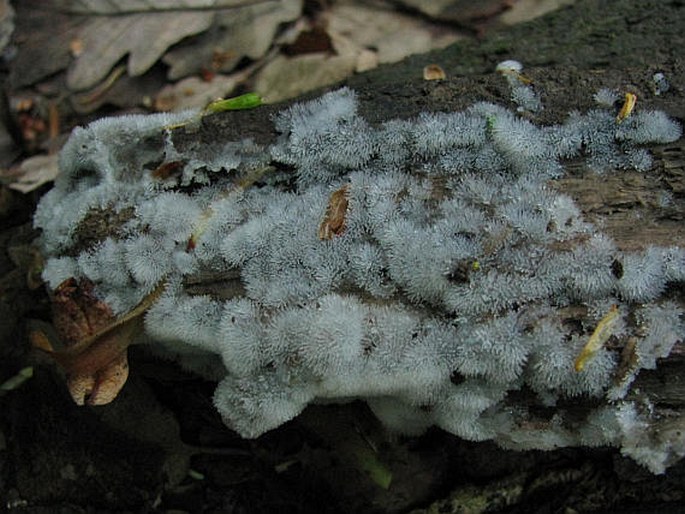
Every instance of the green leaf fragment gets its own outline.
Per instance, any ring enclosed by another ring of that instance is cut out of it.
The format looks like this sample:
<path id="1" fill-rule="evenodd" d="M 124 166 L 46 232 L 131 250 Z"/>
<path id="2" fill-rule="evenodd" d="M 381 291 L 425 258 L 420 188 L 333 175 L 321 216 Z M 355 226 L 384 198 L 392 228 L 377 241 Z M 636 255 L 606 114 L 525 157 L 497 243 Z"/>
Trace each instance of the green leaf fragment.
<path id="1" fill-rule="evenodd" d="M 233 98 L 217 100 L 208 104 L 204 111 L 207 113 L 216 113 L 226 111 L 248 109 L 254 108 L 262 105 L 263 101 L 261 97 L 257 93 L 251 92 L 253 93 L 247 93 Z"/>

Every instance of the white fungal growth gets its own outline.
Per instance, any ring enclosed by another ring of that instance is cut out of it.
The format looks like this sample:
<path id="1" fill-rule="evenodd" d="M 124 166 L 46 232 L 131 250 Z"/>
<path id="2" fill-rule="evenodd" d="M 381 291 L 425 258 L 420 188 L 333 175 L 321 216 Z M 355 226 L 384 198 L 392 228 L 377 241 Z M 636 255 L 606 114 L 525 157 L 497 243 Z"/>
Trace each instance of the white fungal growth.
<path id="1" fill-rule="evenodd" d="M 567 444 L 641 444 L 641 452 L 628 453 L 658 471 L 666 450 L 634 435 L 642 419 L 627 407 L 601 404 L 611 385 L 619 357 L 613 349 L 599 345 L 577 373 L 573 365 L 598 320 L 583 325 L 584 334 L 564 322 L 564 308 L 616 304 L 621 313 L 638 312 L 639 328 L 622 322 L 620 337 L 640 337 L 641 367 L 653 367 L 683 335 L 680 307 L 661 298 L 668 285 L 685 280 L 685 256 L 680 248 L 652 248 L 640 253 L 621 253 L 609 238 L 584 221 L 575 202 L 547 185 L 563 173 L 562 159 L 573 157 L 604 173 L 635 167 L 647 170 L 643 145 L 680 138 L 680 126 L 661 112 L 639 110 L 617 125 L 609 93 L 597 94 L 599 109 L 570 115 L 563 124 L 541 127 L 500 106 L 483 102 L 457 113 L 424 113 L 411 120 L 390 120 L 374 127 L 359 115 L 357 94 L 346 87 L 284 110 L 273 119 L 279 137 L 269 146 L 241 140 L 198 145 L 181 155 L 164 127 L 175 119 L 163 116 L 123 118 L 98 122 L 74 132 L 61 157 L 62 176 L 42 200 L 35 217 L 47 259 L 44 276 L 52 288 L 70 276 L 93 280 L 97 293 L 119 313 L 129 310 L 163 278 L 169 284 L 163 297 L 148 311 L 145 322 L 150 342 L 168 350 L 182 362 L 211 354 L 225 371 L 213 401 L 227 424 L 246 437 L 255 437 L 286 422 L 315 400 L 366 399 L 380 418 L 395 430 L 414 434 L 434 424 L 470 440 L 492 439 L 511 448 L 547 448 Z M 594 396 L 600 406 L 587 420 L 567 421 L 562 410 L 547 428 L 521 430 L 528 411 L 507 408 L 511 392 L 530 390 L 545 404 L 577 396 Z M 76 239 L 79 225 L 94 210 L 124 217 L 119 230 L 85 246 Z M 506 60 L 498 66 L 512 84 L 514 100 L 526 111 L 538 110 L 539 97 L 521 74 L 521 63 Z M 320 236 L 332 193 L 347 193 L 335 229 Z M 152 171 L 171 158 L 178 174 L 160 180 Z M 261 170 L 247 187 L 240 177 Z"/>
<path id="2" fill-rule="evenodd" d="M 505 60 L 498 63 L 495 69 L 498 73 L 506 74 L 509 73 L 520 73 L 523 69 L 523 65 L 519 61 L 513 60 Z"/>

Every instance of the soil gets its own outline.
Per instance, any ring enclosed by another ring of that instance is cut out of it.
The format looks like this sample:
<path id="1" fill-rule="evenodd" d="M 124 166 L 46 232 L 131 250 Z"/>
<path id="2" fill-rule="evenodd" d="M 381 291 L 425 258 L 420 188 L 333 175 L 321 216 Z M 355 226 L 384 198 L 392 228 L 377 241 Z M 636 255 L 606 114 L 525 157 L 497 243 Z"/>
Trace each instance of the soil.
<path id="1" fill-rule="evenodd" d="M 43 191 L 24 197 L 3 188 L 0 203 L 0 370 L 0 384 L 26 366 L 33 366 L 33 376 L 19 387 L 0 394 L 0 510 L 31 513 L 185 512 L 200 513 L 301 513 L 486 512 L 685 512 L 685 460 L 668 469 L 668 474 L 655 477 L 613 449 L 566 449 L 550 452 L 516 452 L 502 450 L 489 443 L 468 443 L 436 429 L 418 438 L 401 438 L 384 433 L 362 403 L 310 407 L 297 419 L 253 441 L 244 440 L 225 427 L 212 405 L 213 385 L 138 347 L 129 353 L 130 379 L 114 403 L 97 408 L 77 407 L 70 399 L 59 371 L 44 356 L 30 351 L 25 332 L 37 320 L 49 320 L 48 299 L 42 288 L 29 289 L 32 266 L 29 244 L 36 235 L 30 225 L 32 208 Z M 520 59 L 546 98 L 541 123 L 556 122 L 568 111 L 592 107 L 591 93 L 604 86 L 636 91 L 641 105 L 658 107 L 683 121 L 685 73 L 681 56 L 685 41 L 685 1 L 583 1 L 533 22 L 492 34 L 478 43 L 465 43 L 348 79 L 347 84 L 359 92 L 365 117 L 373 121 L 394 117 L 410 117 L 425 109 L 459 110 L 476 100 L 507 101 L 506 86 L 490 73 L 499 60 Z M 246 129 L 266 139 L 274 137 L 262 111 L 239 113 L 240 123 L 225 128 L 219 121 L 207 121 L 197 138 Z M 377 459 L 392 473 L 391 485 L 384 489 L 360 461 L 358 447 L 373 448 Z M 660 184 L 671 189 L 679 209 L 684 208 L 683 165 L 673 168 L 671 181 L 662 174 Z M 424 64 L 437 63 L 449 74 L 446 82 L 425 82 L 420 78 Z M 663 221 L 663 239 L 683 231 L 680 209 Z M 656 97 L 650 79 L 655 71 L 666 73 L 672 89 Z M 621 216 L 603 211 L 606 201 L 596 199 L 583 206 L 588 215 Z M 626 246 L 640 238 L 631 232 L 623 236 Z"/>

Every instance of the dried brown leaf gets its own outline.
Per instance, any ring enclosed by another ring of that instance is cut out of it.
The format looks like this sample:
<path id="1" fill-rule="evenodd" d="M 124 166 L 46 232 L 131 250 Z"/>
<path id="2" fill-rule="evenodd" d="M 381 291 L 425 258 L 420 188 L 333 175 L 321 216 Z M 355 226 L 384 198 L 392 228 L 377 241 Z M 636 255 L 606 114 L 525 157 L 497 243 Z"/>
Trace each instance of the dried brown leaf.
<path id="1" fill-rule="evenodd" d="M 14 31 L 14 21 L 15 13 L 8 0 L 0 0 L 0 51 L 3 50 L 9 41 L 13 31 Z"/>
<path id="2" fill-rule="evenodd" d="M 117 16 L 93 16 L 78 34 L 83 42 L 83 51 L 70 68 L 67 77 L 68 87 L 73 90 L 82 90 L 93 86 L 105 77 L 116 63 L 128 54 L 128 73 L 132 76 L 140 75 L 149 69 L 164 53 L 170 46 L 187 37 L 201 32 L 212 26 L 213 14 L 210 10 L 196 12 L 161 12 L 129 14 Z"/>
<path id="3" fill-rule="evenodd" d="M 254 90 L 269 103 L 273 103 L 298 96 L 307 91 L 339 82 L 353 73 L 356 65 L 356 59 L 355 55 L 345 56 L 330 56 L 326 54 L 307 54 L 290 58 L 282 55 L 278 56 L 264 67 L 256 76 Z"/>
<path id="4" fill-rule="evenodd" d="M 52 155 L 44 155 L 34 156 L 26 159 L 19 165 L 17 169 L 2 173 L 4 179 L 10 179 L 9 188 L 24 193 L 30 192 L 55 179 L 59 173 L 57 153 Z"/>
<path id="5" fill-rule="evenodd" d="M 98 0 L 54 0 L 54 4 L 59 10 L 72 13 L 92 15 L 93 14 L 106 15 L 145 12 L 156 11 L 154 12 L 189 10 L 194 9 L 216 9 L 237 7 L 254 4 L 264 3 L 266 0 L 213 0 L 209 2 L 205 0 L 110 0 L 106 1 Z"/>
<path id="6" fill-rule="evenodd" d="M 79 354 L 78 359 L 73 359 L 69 366 L 64 366 L 67 373 L 67 387 L 76 405 L 103 405 L 109 403 L 116 397 L 127 380 L 128 372 L 127 350 L 135 331 L 139 329 L 137 321 L 130 321 L 122 325 L 118 326 L 93 343 L 87 350 Z M 62 363 L 66 360 L 58 356 L 57 360 Z"/>
<path id="7" fill-rule="evenodd" d="M 445 27 L 438 27 L 418 17 L 382 8 L 361 2 L 335 5 L 328 12 L 328 30 L 338 53 L 346 54 L 349 50 L 340 48 L 342 41 L 357 48 L 357 54 L 365 49 L 375 49 L 380 63 L 396 62 L 411 54 L 427 52 L 434 49 L 443 48 L 463 37 L 456 29 Z"/>
<path id="8" fill-rule="evenodd" d="M 68 345 L 73 345 L 90 337 L 113 321 L 114 317 L 110 308 L 93 294 L 93 285 L 88 281 L 83 281 L 79 284 L 73 277 L 61 283 L 55 290 L 52 301 L 53 323 L 61 340 Z"/>
<path id="9" fill-rule="evenodd" d="M 78 282 L 71 277 L 57 287 L 53 296 L 53 325 L 65 347 L 56 351 L 44 332 L 34 331 L 29 335 L 34 346 L 50 354 L 63 368 L 67 376 L 67 386 L 72 397 L 77 404 L 103 405 L 114 399 L 125 383 L 128 375 L 127 349 L 142 326 L 142 315 L 157 299 L 165 287 L 163 283 L 139 303 L 133 310 L 121 317 L 115 318 L 110 308 L 93 294 L 93 284 L 86 280 Z"/>
<path id="10" fill-rule="evenodd" d="M 16 56 L 11 62 L 10 75 L 10 85 L 14 88 L 19 88 L 33 84 L 59 72 L 66 68 L 72 59 L 70 52 L 70 42 L 78 37 L 78 30 L 84 21 L 82 17 L 73 16 L 55 11 L 47 0 L 23 0 L 15 5 L 17 13 L 16 20 L 15 38 Z"/>
<path id="11" fill-rule="evenodd" d="M 169 57 L 170 77 L 174 79 L 201 72 L 203 68 L 224 71 L 232 68 L 245 56 L 255 59 L 261 57 L 272 44 L 273 37 L 281 23 L 297 18 L 301 14 L 302 0 L 215 0 L 209 3 L 204 0 L 77 0 L 26 0 L 21 2 L 19 17 L 18 56 L 13 62 L 12 83 L 15 87 L 29 85 L 67 68 L 67 86 L 74 91 L 82 91 L 93 87 L 107 77 L 113 67 L 125 59 L 128 76 L 140 76 L 151 68 L 170 48 L 183 40 L 183 47 Z M 190 35 L 198 38 L 189 41 Z"/>
<path id="12" fill-rule="evenodd" d="M 163 58 L 164 63 L 170 66 L 168 77 L 174 80 L 190 75 L 200 74 L 204 70 L 220 73 L 230 72 L 245 57 L 256 60 L 264 56 L 271 46 L 277 31 L 282 24 L 292 21 L 300 16 L 302 9 L 302 0 L 283 0 L 278 2 L 261 2 L 233 9 L 217 11 L 212 31 L 208 31 L 196 38 L 193 42 L 171 49 Z"/>
<path id="13" fill-rule="evenodd" d="M 400 0 L 400 3 L 417 10 L 432 18 L 443 21 L 455 22 L 464 25 L 468 25 L 474 22 L 481 22 L 493 17 L 510 8 L 512 4 L 512 0 L 482 0 L 475 2 L 472 0 Z"/>
<path id="14" fill-rule="evenodd" d="M 95 87 L 85 91 L 72 94 L 69 99 L 70 106 L 76 112 L 82 114 L 94 112 L 104 105 L 114 106 L 126 110 L 150 105 L 151 100 L 167 82 L 164 72 L 161 68 L 153 68 L 142 76 L 132 77 L 126 74 L 126 64 L 118 64 L 106 78 Z"/>
<path id="15" fill-rule="evenodd" d="M 346 218 L 348 208 L 349 184 L 346 184 L 331 194 L 324 218 L 319 226 L 318 235 L 321 240 L 329 240 L 338 235 L 342 234 L 345 230 Z"/>

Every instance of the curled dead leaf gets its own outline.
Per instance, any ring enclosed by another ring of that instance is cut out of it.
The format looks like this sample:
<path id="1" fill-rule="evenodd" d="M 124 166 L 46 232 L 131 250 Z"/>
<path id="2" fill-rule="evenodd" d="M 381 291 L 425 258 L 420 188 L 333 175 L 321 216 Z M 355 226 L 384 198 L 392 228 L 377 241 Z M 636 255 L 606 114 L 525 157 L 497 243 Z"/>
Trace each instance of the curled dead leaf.
<path id="1" fill-rule="evenodd" d="M 330 240 L 335 236 L 343 233 L 345 229 L 345 219 L 348 207 L 348 197 L 349 185 L 347 184 L 331 194 L 324 218 L 319 227 L 318 233 L 320 240 Z"/>
<path id="2" fill-rule="evenodd" d="M 104 405 L 114 400 L 125 383 L 128 377 L 129 369 L 126 352 L 124 351 L 115 357 L 110 363 L 95 374 L 84 372 L 85 373 L 73 372 L 67 376 L 67 387 L 74 402 L 78 405 Z"/>
<path id="3" fill-rule="evenodd" d="M 64 281 L 56 288 L 52 299 L 53 323 L 62 341 L 69 346 L 76 345 L 81 341 L 85 340 L 112 321 L 114 317 L 110 308 L 96 297 L 93 291 L 93 284 L 89 281 L 83 281 L 79 284 L 73 277 Z"/>
<path id="4" fill-rule="evenodd" d="M 142 328 L 142 315 L 157 299 L 165 288 L 164 281 L 130 312 L 116 319 L 109 307 L 95 296 L 92 283 L 86 280 L 79 282 L 70 277 L 56 288 L 53 298 L 53 324 L 64 347 L 56 351 L 45 333 L 36 330 L 29 335 L 33 346 L 46 352 L 63 368 L 67 376 L 67 387 L 76 404 L 102 405 L 111 402 L 117 395 L 127 380 L 128 374 L 127 349 Z"/>
<path id="5" fill-rule="evenodd" d="M 600 320 L 585 346 L 575 360 L 574 367 L 576 372 L 581 372 L 585 366 L 604 345 L 612 335 L 615 326 L 620 317 L 618 306 L 614 304 L 610 308 L 606 315 Z"/>
<path id="6" fill-rule="evenodd" d="M 59 172 L 58 163 L 58 156 L 55 154 L 51 155 L 38 155 L 27 158 L 19 165 L 8 170 L 4 170 L 0 171 L 0 177 L 6 180 L 9 188 L 24 193 L 28 193 L 37 189 L 45 184 L 55 180 Z"/>

